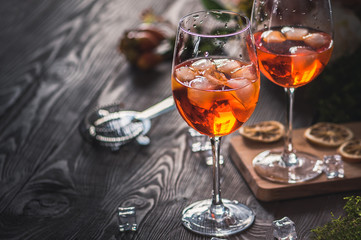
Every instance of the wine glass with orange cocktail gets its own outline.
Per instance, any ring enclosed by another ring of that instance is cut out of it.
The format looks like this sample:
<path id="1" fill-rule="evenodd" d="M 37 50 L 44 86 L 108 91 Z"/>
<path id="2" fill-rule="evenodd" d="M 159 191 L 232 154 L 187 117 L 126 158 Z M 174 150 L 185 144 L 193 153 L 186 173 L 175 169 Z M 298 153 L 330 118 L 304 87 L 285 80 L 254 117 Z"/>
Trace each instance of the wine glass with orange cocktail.
<path id="1" fill-rule="evenodd" d="M 220 183 L 220 143 L 222 137 L 235 131 L 243 125 L 252 114 L 258 101 L 260 85 L 260 78 L 253 37 L 250 30 L 250 23 L 248 19 L 236 13 L 224 11 L 201 11 L 183 17 L 179 23 L 173 59 L 172 72 L 172 91 L 176 106 L 180 114 L 189 126 L 201 133 L 210 137 L 213 156 L 213 194 L 212 199 L 199 201 L 190 205 L 183 211 L 182 220 L 185 227 L 197 233 L 212 236 L 225 236 L 239 232 L 247 228 L 252 224 L 255 215 L 252 210 L 239 202 L 221 198 Z"/>

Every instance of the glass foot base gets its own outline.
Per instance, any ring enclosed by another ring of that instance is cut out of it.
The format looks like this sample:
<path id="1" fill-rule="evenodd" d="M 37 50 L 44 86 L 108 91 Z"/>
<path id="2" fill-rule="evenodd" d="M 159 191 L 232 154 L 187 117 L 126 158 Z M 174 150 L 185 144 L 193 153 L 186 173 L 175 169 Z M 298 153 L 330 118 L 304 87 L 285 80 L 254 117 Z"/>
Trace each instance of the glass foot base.
<path id="1" fill-rule="evenodd" d="M 242 231 L 246 229 L 251 226 L 254 220 L 255 216 L 254 212 L 246 206 L 235 201 L 231 201 L 226 199 L 222 199 L 224 212 L 222 211 L 217 212 L 217 216 L 211 215 L 210 210 L 212 200 L 208 199 L 210 200 L 205 200 L 196 202 L 190 205 L 186 208 L 183 211 L 182 221 L 184 226 L 188 229 L 194 232 L 202 235 L 219 237 L 234 234 Z"/>
<path id="2" fill-rule="evenodd" d="M 289 183 L 295 183 L 307 181 L 315 178 L 319 176 L 322 172 L 322 160 L 316 156 L 308 153 L 302 152 L 298 152 L 290 155 L 290 162 L 297 162 L 297 164 L 288 166 L 284 163 L 283 158 L 283 153 L 281 150 L 277 151 L 272 150 L 268 150 L 261 153 L 254 158 L 253 162 L 253 166 L 258 175 L 266 179 L 274 182 Z"/>

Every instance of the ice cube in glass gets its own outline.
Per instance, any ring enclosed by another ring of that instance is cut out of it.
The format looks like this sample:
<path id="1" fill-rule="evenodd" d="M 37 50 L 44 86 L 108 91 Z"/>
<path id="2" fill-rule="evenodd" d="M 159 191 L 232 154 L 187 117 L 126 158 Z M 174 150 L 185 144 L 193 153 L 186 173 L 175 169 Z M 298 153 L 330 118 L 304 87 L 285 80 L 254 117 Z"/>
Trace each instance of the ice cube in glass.
<path id="1" fill-rule="evenodd" d="M 216 71 L 210 70 L 206 70 L 204 73 L 204 77 L 206 77 L 209 82 L 213 85 L 214 90 L 219 89 L 217 90 L 222 89 L 228 79 L 227 78 L 224 73 L 220 72 L 215 70 Z"/>
<path id="2" fill-rule="evenodd" d="M 191 80 L 189 83 L 189 87 L 196 89 L 203 90 L 211 90 L 215 88 L 215 86 L 212 81 L 211 81 L 207 78 L 203 76 L 196 76 L 195 79 Z"/>
<path id="3" fill-rule="evenodd" d="M 317 49 L 324 46 L 328 43 L 328 39 L 326 35 L 325 34 L 317 33 L 311 33 L 313 34 L 309 34 L 305 37 L 304 41 L 306 44 L 314 49 Z"/>
<path id="4" fill-rule="evenodd" d="M 241 63 L 238 61 L 231 59 L 215 59 L 214 62 L 218 71 L 229 75 L 236 69 L 238 69 L 241 67 Z"/>
<path id="5" fill-rule="evenodd" d="M 245 65 L 240 68 L 239 68 L 235 70 L 231 73 L 231 78 L 234 79 L 241 78 L 246 78 L 253 81 L 257 80 L 257 73 L 255 68 L 254 65 L 250 64 L 249 65 Z"/>
<path id="6" fill-rule="evenodd" d="M 281 31 L 283 33 L 287 40 L 302 41 L 307 34 L 308 34 L 308 30 L 304 28 L 285 27 L 283 27 Z"/>
<path id="7" fill-rule="evenodd" d="M 285 41 L 286 41 L 286 37 L 279 31 L 275 30 L 269 30 L 262 33 L 261 38 L 262 38 L 264 42 L 269 43 L 281 43 Z"/>
<path id="8" fill-rule="evenodd" d="M 310 71 L 315 71 L 316 68 L 317 70 L 317 61 L 316 63 L 317 57 L 317 52 L 307 47 L 300 46 L 290 47 L 289 52 L 293 55 L 297 57 L 292 58 L 293 64 L 293 72 L 304 72 L 305 77 L 307 77 L 307 73 Z M 295 81 L 297 80 L 296 78 Z"/>
<path id="9" fill-rule="evenodd" d="M 213 63 L 210 59 L 201 59 L 192 63 L 190 66 L 191 69 L 199 74 L 204 74 L 204 71 L 208 70 L 211 71 L 215 71 L 216 69 Z"/>
<path id="10" fill-rule="evenodd" d="M 201 76 L 197 76 L 196 78 L 189 83 L 189 87 L 187 91 L 187 96 L 189 100 L 192 104 L 201 108 L 208 109 L 213 105 L 213 99 L 212 101 L 213 93 L 208 91 L 209 90 L 213 90 L 215 87 L 215 85 L 205 77 Z"/>
<path id="11" fill-rule="evenodd" d="M 235 89 L 235 96 L 234 100 L 238 101 L 235 106 L 239 105 L 241 102 L 241 105 L 237 108 L 241 107 L 239 110 L 245 111 L 246 110 L 253 107 L 256 103 L 255 99 L 256 89 L 256 83 L 252 83 L 250 80 L 246 79 L 240 79 L 240 78 L 235 80 L 233 79 L 228 82 L 228 85 Z M 254 101 L 253 105 L 251 101 Z"/>
<path id="12" fill-rule="evenodd" d="M 316 53 L 315 51 L 307 47 L 301 46 L 294 46 L 289 49 L 289 52 L 294 55 L 300 56 L 315 55 Z"/>
<path id="13" fill-rule="evenodd" d="M 179 68 L 175 70 L 176 77 L 177 79 L 182 82 L 187 82 L 192 80 L 195 79 L 196 75 L 191 69 L 185 66 Z"/>

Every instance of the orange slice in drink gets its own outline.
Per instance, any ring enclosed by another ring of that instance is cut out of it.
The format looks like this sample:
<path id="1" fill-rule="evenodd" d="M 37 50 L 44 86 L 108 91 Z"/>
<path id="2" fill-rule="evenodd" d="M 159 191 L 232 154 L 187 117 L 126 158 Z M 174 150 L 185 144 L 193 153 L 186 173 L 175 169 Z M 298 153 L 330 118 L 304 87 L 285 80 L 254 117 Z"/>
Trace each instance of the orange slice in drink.
<path id="1" fill-rule="evenodd" d="M 306 129 L 305 133 L 304 134 L 305 138 L 311 142 L 318 145 L 328 147 L 337 147 L 339 146 L 346 141 L 350 140 L 353 136 L 353 132 L 348 128 L 344 126 L 338 124 L 325 122 L 320 122 Z"/>
<path id="2" fill-rule="evenodd" d="M 361 139 L 353 139 L 343 143 L 338 149 L 339 154 L 341 155 L 343 160 L 347 162 L 354 163 L 361 162 Z"/>
<path id="3" fill-rule="evenodd" d="M 285 131 L 284 127 L 280 122 L 276 121 L 263 121 L 265 122 L 260 122 L 252 125 L 244 126 L 239 129 L 239 133 L 244 137 L 255 141 L 268 143 L 277 141 L 283 137 L 285 133 Z"/>

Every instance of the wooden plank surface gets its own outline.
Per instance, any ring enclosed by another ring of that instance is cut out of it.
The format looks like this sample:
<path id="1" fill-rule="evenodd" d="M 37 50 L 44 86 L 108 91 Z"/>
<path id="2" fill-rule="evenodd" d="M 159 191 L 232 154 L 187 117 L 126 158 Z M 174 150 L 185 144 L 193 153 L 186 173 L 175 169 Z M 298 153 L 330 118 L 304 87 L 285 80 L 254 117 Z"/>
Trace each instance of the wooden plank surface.
<path id="1" fill-rule="evenodd" d="M 129 239 L 140 240 L 200 240 L 211 239 L 187 231 L 180 222 L 182 209 L 195 201 L 210 198 L 212 190 L 212 171 L 197 154 L 191 152 L 188 142 L 188 126 L 175 110 L 152 120 L 152 127 L 148 134 L 151 140 L 150 146 L 140 146 L 134 143 L 128 144 L 115 153 L 84 140 L 79 132 L 79 125 L 86 114 L 95 107 L 120 102 L 124 109 L 141 111 L 169 96 L 171 63 L 166 61 L 150 72 L 142 72 L 130 66 L 117 49 L 120 37 L 125 30 L 138 26 L 141 12 L 150 6 L 159 14 L 163 13 L 176 20 L 187 13 L 203 9 L 201 1 L 187 0 L 101 0 L 63 0 L 59 1 L 37 0 L 3 0 L 0 11 L 0 240 L 49 240 Z M 230 137 L 225 137 L 222 148 L 225 158 L 221 177 L 222 196 L 246 204 L 256 212 L 256 219 L 251 228 L 244 232 L 225 238 L 233 240 L 273 239 L 272 221 L 288 215 L 297 225 L 298 239 L 309 239 L 311 229 L 328 221 L 331 211 L 337 216 L 343 213 L 344 196 L 361 193 L 360 191 L 265 203 L 257 200 L 242 177 L 227 156 Z M 248 123 L 269 119 L 283 121 L 285 107 L 283 89 L 263 79 L 259 104 Z M 124 233 L 118 232 L 117 206 L 136 206 L 138 227 L 138 232 Z M 296 100 L 303 94 L 301 89 L 296 93 L 295 126 L 302 127 L 311 124 L 313 112 Z"/>
<path id="2" fill-rule="evenodd" d="M 347 191 L 357 190 L 361 190 L 361 164 L 344 162 L 345 178 L 327 179 L 325 174 L 312 180 L 301 183 L 293 184 L 286 184 L 271 182 L 259 176 L 254 170 L 252 162 L 254 158 L 260 153 L 267 150 L 277 148 L 282 149 L 283 140 L 272 144 L 266 143 L 261 143 L 248 140 L 239 135 L 233 137 L 230 141 L 230 154 L 233 161 L 249 185 L 257 199 L 264 201 L 271 201 L 284 199 L 288 199 Z M 304 136 L 304 132 L 306 128 L 303 128 L 294 130 L 293 140 L 295 149 L 315 155 L 322 159 L 324 155 L 331 155 L 337 153 L 337 148 L 320 147 L 307 141 Z M 354 137 L 361 137 L 361 122 L 344 124 L 354 132 Z"/>

